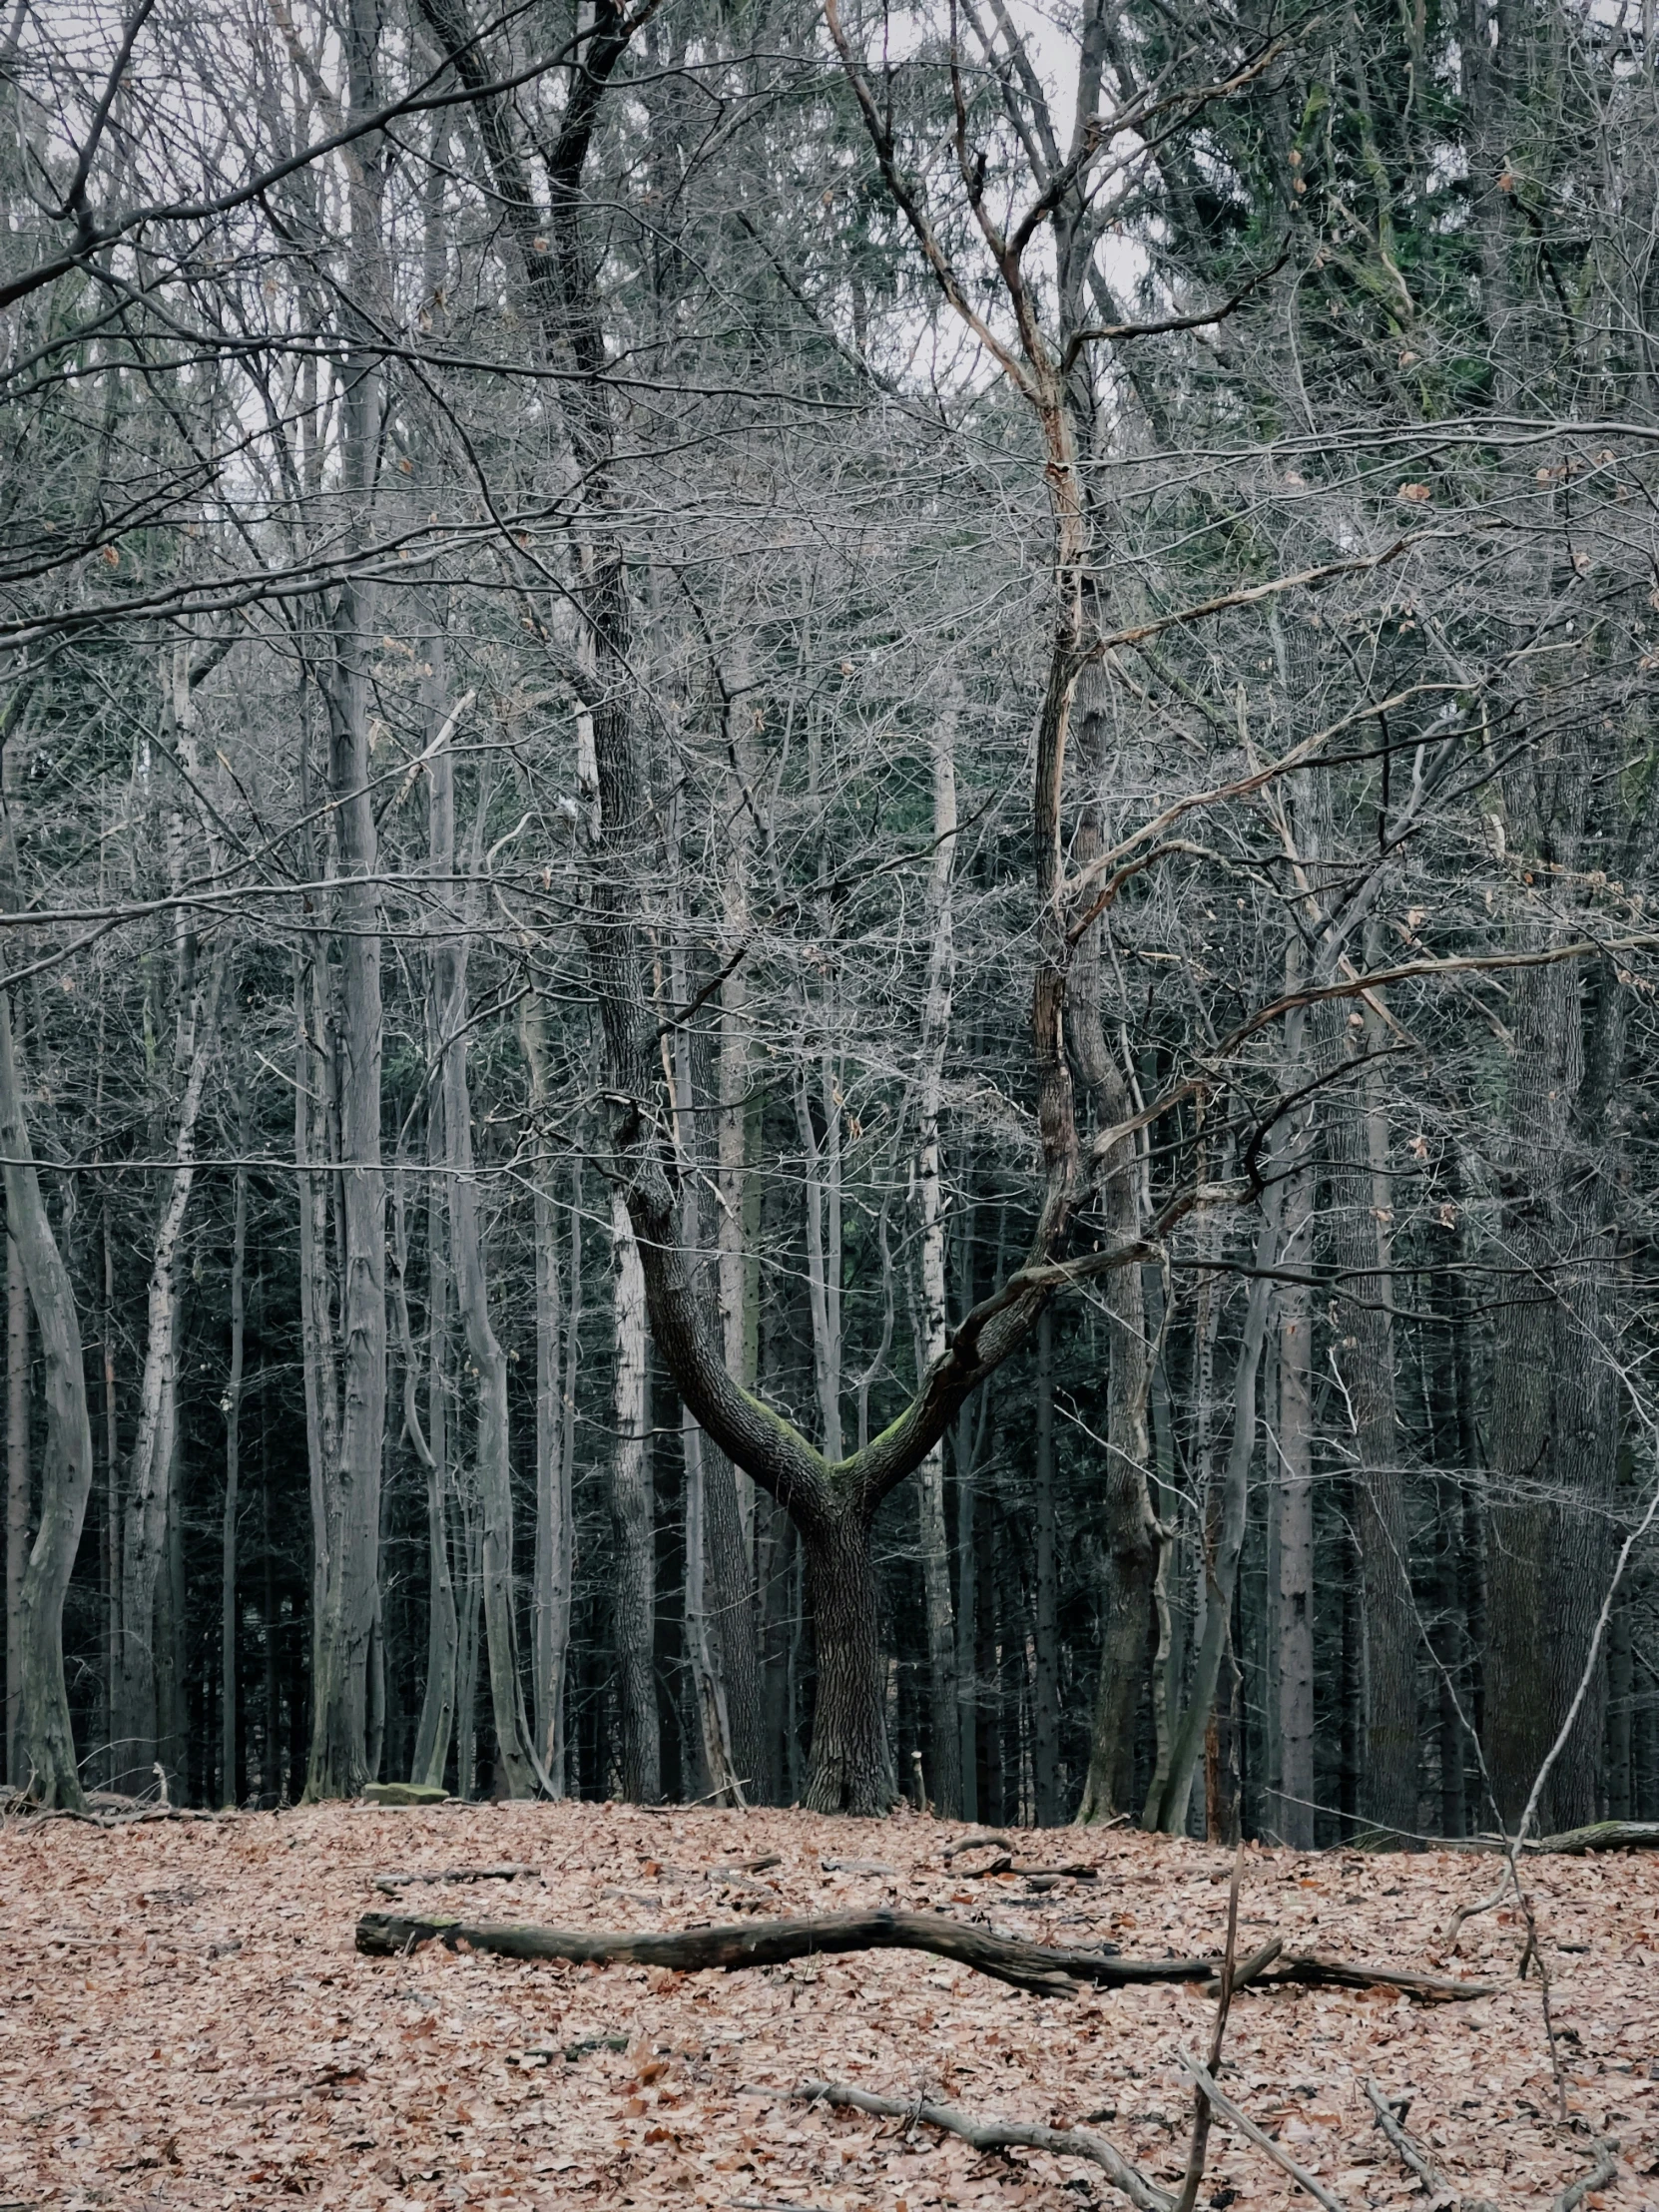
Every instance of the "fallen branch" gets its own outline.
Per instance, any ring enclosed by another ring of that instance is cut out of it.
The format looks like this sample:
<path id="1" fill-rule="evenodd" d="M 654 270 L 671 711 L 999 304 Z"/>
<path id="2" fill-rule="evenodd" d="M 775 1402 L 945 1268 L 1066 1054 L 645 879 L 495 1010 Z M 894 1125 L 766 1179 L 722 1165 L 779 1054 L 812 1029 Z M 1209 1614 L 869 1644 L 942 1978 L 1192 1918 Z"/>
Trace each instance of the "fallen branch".
<path id="1" fill-rule="evenodd" d="M 1626 1849 L 1659 1849 L 1659 1822 L 1637 1822 L 1609 1820 L 1566 1832 L 1523 1845 L 1523 1852 L 1561 1855 L 1581 1855 L 1595 1851 Z"/>
<path id="2" fill-rule="evenodd" d="M 1343 2203 L 1314 2176 L 1295 2162 L 1264 2130 L 1220 2090 L 1209 2071 L 1187 2052 L 1180 2052 L 1177 2057 L 1181 2066 L 1204 2092 L 1212 2107 L 1261 2149 L 1329 2212 L 1348 2212 Z"/>
<path id="3" fill-rule="evenodd" d="M 884 2097 L 824 2080 L 805 2083 L 793 2093 L 798 2098 L 931 2126 L 957 2136 L 982 2153 L 1017 2146 L 1091 2160 L 1141 2212 L 1170 2212 L 1175 2200 L 1148 2180 L 1108 2140 L 1083 2129 L 1061 2130 L 1037 2124 L 998 2120 L 977 2120 L 957 2107 Z"/>
<path id="4" fill-rule="evenodd" d="M 656 1965 L 684 1971 L 737 1970 L 814 1956 L 892 1948 L 920 1950 L 944 1957 L 1035 1994 L 1073 1997 L 1081 1984 L 1106 1987 L 1183 1982 L 1215 1983 L 1221 1962 L 1214 1958 L 1131 1959 L 1094 1950 L 1050 1946 L 998 1935 L 940 1914 L 878 1911 L 657 1933 L 613 1934 L 511 1924 L 470 1924 L 459 1919 L 364 1913 L 357 1922 L 356 1948 L 367 1955 L 397 1955 L 428 1941 L 520 1958 Z M 1239 1968 L 1234 1985 L 1393 1986 L 1427 1998 L 1472 1998 L 1494 1993 L 1496 1984 L 1458 1981 L 1396 1969 L 1348 1964 L 1314 1954 L 1285 1956 L 1272 1943 Z"/>
<path id="5" fill-rule="evenodd" d="M 1398 2112 L 1375 2080 L 1368 2078 L 1364 2084 L 1366 2094 L 1374 2109 L 1375 2121 L 1405 2166 L 1417 2179 L 1424 2190 L 1436 2198 L 1445 2194 L 1445 2185 L 1436 2170 L 1407 2134 L 1403 2126 L 1404 2113 L 1408 2106 L 1408 2100 L 1400 2100 Z"/>
<path id="6" fill-rule="evenodd" d="M 919 1949 L 954 1960 L 1036 1995 L 1075 1996 L 1078 1967 L 1117 1963 L 996 1936 L 940 1915 L 877 1912 L 659 1933 L 605 1934 L 365 1913 L 357 1922 L 356 1948 L 371 1955 L 400 1954 L 428 1940 L 525 1959 L 546 1958 L 662 1966 L 684 1971 L 744 1968 L 783 1963 L 804 1957 L 885 1948 Z"/>
<path id="7" fill-rule="evenodd" d="M 382 1873 L 373 1877 L 373 1886 L 384 1894 L 393 1895 L 408 1887 L 426 1885 L 470 1884 L 495 1880 L 511 1882 L 522 1876 L 535 1876 L 536 1870 L 528 1865 L 504 1865 L 476 1869 L 460 1868 L 431 1872 Z"/>
<path id="8" fill-rule="evenodd" d="M 1597 2143 L 1597 2161 L 1593 2170 L 1570 2185 L 1555 2200 L 1550 2212 L 1577 2212 L 1577 2208 L 1589 2193 L 1602 2187 L 1612 2180 L 1617 2170 L 1620 2144 L 1617 2138 L 1607 2137 Z"/>
<path id="9" fill-rule="evenodd" d="M 1454 1912 L 1443 1938 L 1448 1946 L 1455 1946 L 1462 1925 L 1470 1918 L 1482 1915 L 1500 1904 L 1510 1891 L 1510 1875 L 1506 1869 L 1504 1878 L 1490 1895 L 1478 1901 L 1458 1907 Z"/>
<path id="10" fill-rule="evenodd" d="M 1659 1849 L 1659 1822 L 1608 1821 L 1541 1838 L 1527 1839 L 1520 1846 L 1520 1855 L 1582 1855 L 1589 1852 L 1626 1849 Z M 1512 1839 L 1497 1835 L 1483 1835 L 1460 1839 L 1429 1839 L 1423 1848 L 1467 1855 L 1508 1855 Z"/>
<path id="11" fill-rule="evenodd" d="M 1393 1987 L 1427 2002 L 1468 2001 L 1496 1993 L 1498 1984 L 1366 1964 L 1351 1964 L 1322 1953 L 1288 1954 L 1274 1971 L 1262 1978 L 1266 1984 L 1298 1983 L 1305 1985 L 1360 1987 Z"/>

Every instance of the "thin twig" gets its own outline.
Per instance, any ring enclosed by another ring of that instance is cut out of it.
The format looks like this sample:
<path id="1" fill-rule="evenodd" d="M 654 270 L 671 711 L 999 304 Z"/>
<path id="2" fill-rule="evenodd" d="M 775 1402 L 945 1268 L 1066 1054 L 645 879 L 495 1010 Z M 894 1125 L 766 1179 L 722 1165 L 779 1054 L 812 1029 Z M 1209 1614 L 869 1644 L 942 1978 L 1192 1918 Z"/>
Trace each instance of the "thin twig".
<path id="1" fill-rule="evenodd" d="M 1401 2160 L 1431 2196 L 1444 2194 L 1445 2185 L 1435 2169 L 1406 2133 L 1403 2126 L 1403 2106 L 1398 2114 L 1375 2079 L 1367 2078 L 1363 2085 L 1376 2114 L 1376 2122 Z"/>
<path id="2" fill-rule="evenodd" d="M 1242 1837 L 1237 1848 L 1230 1886 L 1226 1941 L 1219 1981 L 1216 2014 L 1208 2060 L 1211 2075 L 1219 2068 L 1225 2031 L 1234 1991 L 1239 1900 L 1244 1860 L 1244 1847 Z M 1213 2110 L 1203 2086 L 1195 2086 L 1193 2122 L 1186 2173 L 1176 2212 L 1193 2212 L 1205 2165 Z"/>
<path id="3" fill-rule="evenodd" d="M 1330 2212 L 1348 2212 L 1343 2202 L 1313 2175 L 1294 2161 L 1274 2139 L 1220 2090 L 1209 2071 L 1187 2052 L 1179 2052 L 1178 2062 L 1204 2091 L 1212 2106 Z"/>

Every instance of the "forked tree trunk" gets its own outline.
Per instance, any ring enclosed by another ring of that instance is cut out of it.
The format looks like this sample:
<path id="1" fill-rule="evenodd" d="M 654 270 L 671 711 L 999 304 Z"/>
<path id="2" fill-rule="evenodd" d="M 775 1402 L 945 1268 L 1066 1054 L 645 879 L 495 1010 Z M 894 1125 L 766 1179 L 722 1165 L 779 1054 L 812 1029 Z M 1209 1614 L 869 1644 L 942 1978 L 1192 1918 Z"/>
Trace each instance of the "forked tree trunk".
<path id="1" fill-rule="evenodd" d="M 471 101 L 504 227 L 515 243 L 526 299 L 552 357 L 572 364 L 558 391 L 580 486 L 572 526 L 582 545 L 580 596 L 591 679 L 597 847 L 585 917 L 589 971 L 604 1033 L 613 1167 L 638 1245 L 656 1345 L 702 1428 L 794 1517 L 809 1555 L 820 1645 L 820 1705 L 812 1800 L 879 1810 L 890 1797 L 869 1532 L 879 1501 L 917 1469 L 974 1389 L 1028 1337 L 1049 1297 L 1080 1272 L 1117 1272 L 1115 1303 L 1144 1358 L 1136 1267 L 1148 1254 L 1138 1238 L 1061 1269 L 1053 1260 L 1085 1181 L 1064 1044 L 1071 927 L 1061 808 L 1073 699 L 1090 650 L 1083 595 L 1090 558 L 1074 419 L 1063 368 L 1030 319 L 1021 324 L 1026 366 L 1004 358 L 1041 430 L 1053 533 L 1055 600 L 1046 689 L 1039 718 L 1033 796 L 1037 949 L 1031 999 L 1034 1084 L 1046 1182 L 1025 1269 L 961 1323 L 898 1419 L 840 1464 L 838 1179 L 839 1111 L 830 1039 L 819 1046 L 823 1148 L 804 1115 L 809 1172 L 809 1266 L 823 1449 L 734 1382 L 705 1318 L 696 1280 L 676 1237 L 676 1200 L 662 1112 L 661 1015 L 649 987 L 645 920 L 665 853 L 636 707 L 637 682 L 607 354 L 584 219 L 584 169 L 604 100 L 639 22 L 606 3 L 595 9 L 556 139 L 542 150 L 550 197 L 538 207 L 512 111 L 493 87 L 490 61 L 458 0 L 420 0 Z M 1148 1508 L 1123 1536 L 1120 1583 L 1156 1563 L 1156 1531 Z M 1115 1448 L 1145 1497 L 1144 1386 L 1139 1441 L 1125 1434 Z M 879 108 L 842 44 L 854 95 L 879 142 Z M 1137 1395 L 1127 1367 L 1125 1404 Z"/>
<path id="2" fill-rule="evenodd" d="M 38 1527 L 23 1576 L 17 1622 L 20 1664 L 19 1705 L 13 1742 L 15 1781 L 45 1807 L 81 1808 L 82 1797 L 65 1680 L 62 1629 L 64 1603 L 80 1539 L 92 1478 L 92 1445 L 79 1322 L 70 1280 L 53 1235 L 33 1158 L 13 1048 L 9 1005 L 0 992 L 0 1148 L 9 1235 L 17 1246 L 39 1334 L 45 1381 L 46 1429 Z"/>

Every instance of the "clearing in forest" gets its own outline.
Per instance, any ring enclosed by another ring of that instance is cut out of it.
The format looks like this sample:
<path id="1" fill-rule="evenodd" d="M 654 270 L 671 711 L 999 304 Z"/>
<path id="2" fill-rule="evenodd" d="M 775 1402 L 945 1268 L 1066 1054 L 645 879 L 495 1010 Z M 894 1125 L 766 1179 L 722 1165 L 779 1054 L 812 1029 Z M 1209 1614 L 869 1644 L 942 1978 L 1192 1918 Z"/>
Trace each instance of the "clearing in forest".
<path id="1" fill-rule="evenodd" d="M 0 1836 L 0 1912 L 10 1958 L 0 2003 L 0 2205 L 222 2206 L 308 2200 L 347 2207 L 703 2204 L 743 2212 L 910 2212 L 936 2206 L 1123 2204 L 1097 2165 L 1027 2149 L 983 2153 L 930 2127 L 798 2100 L 810 2080 L 1108 2137 L 1160 2193 L 1180 2190 L 1193 2103 L 1176 2054 L 1206 2055 L 1215 2003 L 1196 1981 L 1036 1997 L 929 1954 L 893 1949 L 727 1973 L 513 1960 L 431 1944 L 400 1958 L 358 1954 L 357 1918 L 371 1910 L 651 1932 L 854 1910 L 939 1911 L 997 1933 L 1079 1950 L 1114 1942 L 1129 1957 L 1217 1953 L 1223 1944 L 1231 1856 L 1199 1845 L 1117 1832 L 1022 1832 L 1011 1839 L 1018 1865 L 1095 1864 L 1096 1880 L 971 1873 L 986 1853 L 945 1860 L 964 1830 L 911 1816 L 863 1824 L 782 1813 L 504 1805 L 398 1811 L 346 1808 L 146 1823 L 107 1834 L 70 1821 L 10 1822 Z M 1338 2203 L 1541 2207 L 1601 2200 L 1573 2186 L 1598 2172 L 1616 2212 L 1659 2212 L 1659 1860 L 1653 1853 L 1528 1860 L 1523 1867 L 1550 1988 L 1556 2079 L 1535 1971 L 1515 1978 L 1527 1931 L 1509 1904 L 1448 1929 L 1458 1908 L 1490 1897 L 1500 1867 L 1480 1856 L 1244 1855 L 1238 1956 L 1281 1937 L 1287 1950 L 1493 1982 L 1481 1999 L 1427 2004 L 1386 1988 L 1244 1987 L 1233 2004 L 1221 2086 Z M 1254 2207 L 1309 2201 L 1259 2147 L 1218 2122 L 1198 2205 Z M 1406 2107 L 1407 2133 L 1441 2186 L 1425 2191 L 1376 2125 L 1367 2080 Z M 512 1881 L 375 1885 L 378 1877 L 508 1868 Z"/>

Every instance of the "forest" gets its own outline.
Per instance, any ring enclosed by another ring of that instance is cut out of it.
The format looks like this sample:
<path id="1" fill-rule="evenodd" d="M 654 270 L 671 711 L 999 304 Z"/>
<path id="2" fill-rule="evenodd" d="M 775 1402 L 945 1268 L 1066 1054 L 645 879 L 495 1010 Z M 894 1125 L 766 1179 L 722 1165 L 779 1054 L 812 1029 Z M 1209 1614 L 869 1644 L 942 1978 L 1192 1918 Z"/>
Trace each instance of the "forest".
<path id="1" fill-rule="evenodd" d="M 400 1783 L 435 1800 L 568 1800 L 1156 1831 L 1212 1844 L 1395 1849 L 1659 1820 L 1659 1278 L 1654 1181 L 1659 1062 L 1659 57 L 1651 8 L 1616 0 L 18 0 L 0 35 L 0 1148 L 6 1234 L 5 1720 L 13 1810 L 295 1808 Z"/>

